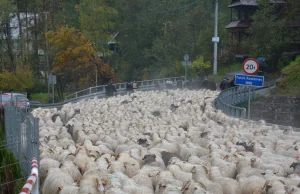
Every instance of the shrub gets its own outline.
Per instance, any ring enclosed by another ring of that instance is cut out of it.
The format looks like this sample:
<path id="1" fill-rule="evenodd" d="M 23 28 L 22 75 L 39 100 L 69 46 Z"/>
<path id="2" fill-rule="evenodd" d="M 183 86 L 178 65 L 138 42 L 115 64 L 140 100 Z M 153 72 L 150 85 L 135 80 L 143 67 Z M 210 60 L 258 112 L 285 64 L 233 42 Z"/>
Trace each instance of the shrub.
<path id="1" fill-rule="evenodd" d="M 19 164 L 19 162 L 15 157 L 12 152 L 8 151 L 5 147 L 5 139 L 2 126 L 0 124 L 0 185 L 2 185 L 0 189 L 0 193 L 16 193 L 20 192 L 22 188 L 25 183 L 24 175 Z"/>

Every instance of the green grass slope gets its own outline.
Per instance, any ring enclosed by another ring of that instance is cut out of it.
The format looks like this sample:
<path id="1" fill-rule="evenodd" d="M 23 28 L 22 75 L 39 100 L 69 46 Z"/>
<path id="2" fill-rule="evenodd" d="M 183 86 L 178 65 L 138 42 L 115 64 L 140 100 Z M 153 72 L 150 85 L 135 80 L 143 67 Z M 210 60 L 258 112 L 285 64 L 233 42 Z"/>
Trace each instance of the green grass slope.
<path id="1" fill-rule="evenodd" d="M 300 56 L 298 57 L 297 57 L 295 61 L 291 62 L 289 65 L 282 69 L 282 72 L 284 75 L 281 79 L 276 88 L 276 95 L 293 96 L 300 96 Z"/>

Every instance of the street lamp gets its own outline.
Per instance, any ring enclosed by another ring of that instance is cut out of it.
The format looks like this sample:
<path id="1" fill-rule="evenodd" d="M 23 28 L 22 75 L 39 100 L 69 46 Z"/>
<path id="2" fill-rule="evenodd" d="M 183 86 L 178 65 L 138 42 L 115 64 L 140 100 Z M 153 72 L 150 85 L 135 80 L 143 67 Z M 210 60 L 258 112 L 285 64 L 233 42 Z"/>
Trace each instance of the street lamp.
<path id="1" fill-rule="evenodd" d="M 214 37 L 212 38 L 212 42 L 214 42 L 214 60 L 213 71 L 213 75 L 217 75 L 217 45 L 219 41 L 218 32 L 218 0 L 215 0 L 215 22 Z"/>

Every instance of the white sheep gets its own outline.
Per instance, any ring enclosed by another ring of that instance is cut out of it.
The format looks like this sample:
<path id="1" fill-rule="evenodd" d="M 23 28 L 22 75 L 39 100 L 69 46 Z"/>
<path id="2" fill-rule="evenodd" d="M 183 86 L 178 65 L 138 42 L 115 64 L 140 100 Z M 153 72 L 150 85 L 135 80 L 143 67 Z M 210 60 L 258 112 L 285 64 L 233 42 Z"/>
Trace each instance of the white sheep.
<path id="1" fill-rule="evenodd" d="M 71 161 L 66 161 L 60 165 L 60 167 L 61 171 L 66 173 L 70 175 L 73 178 L 74 182 L 78 182 L 82 176 L 77 166 L 75 166 L 75 164 Z"/>
<path id="2" fill-rule="evenodd" d="M 218 167 L 212 167 L 211 170 L 210 179 L 215 182 L 219 183 L 222 187 L 223 189 L 223 193 L 226 194 L 241 194 L 240 186 L 239 186 L 238 182 L 230 178 L 224 177 L 222 177 L 221 173 Z"/>
<path id="3" fill-rule="evenodd" d="M 57 193 L 60 187 L 74 184 L 72 177 L 67 174 L 63 172 L 58 168 L 50 168 L 47 176 L 44 182 L 42 189 L 42 193 L 45 194 L 50 194 Z"/>

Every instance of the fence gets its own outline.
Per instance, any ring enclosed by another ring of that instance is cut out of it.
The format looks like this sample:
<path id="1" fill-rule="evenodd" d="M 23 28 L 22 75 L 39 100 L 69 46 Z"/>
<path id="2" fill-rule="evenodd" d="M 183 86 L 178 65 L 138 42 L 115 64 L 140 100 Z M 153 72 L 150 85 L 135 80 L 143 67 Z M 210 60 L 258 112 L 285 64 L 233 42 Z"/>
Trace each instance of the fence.
<path id="1" fill-rule="evenodd" d="M 233 106 L 242 103 L 248 100 L 249 96 L 249 89 L 246 87 L 236 86 L 238 87 L 234 87 L 223 90 L 215 100 L 214 103 L 216 109 L 220 109 L 221 110 L 226 114 L 233 117 L 240 118 L 246 118 L 247 114 L 247 109 L 235 106 Z M 253 100 L 256 96 L 257 91 L 268 90 L 270 90 L 271 87 L 275 85 L 275 83 L 270 83 L 263 87 L 259 88 L 251 88 L 250 93 L 250 99 Z"/>
<path id="2" fill-rule="evenodd" d="M 221 110 L 226 114 L 233 117 L 241 118 L 245 118 L 246 116 L 246 110 L 247 109 L 234 106 L 233 105 L 244 102 L 248 99 L 249 91 L 247 88 L 237 87 L 232 87 L 234 88 L 230 88 L 226 89 L 220 93 L 218 97 L 216 98 L 214 103 L 216 108 Z M 254 90 L 250 90 L 251 95 L 250 93 L 251 98 L 255 97 L 255 93 Z"/>
<path id="3" fill-rule="evenodd" d="M 99 85 L 101 86 L 92 87 L 76 92 L 66 97 L 65 98 L 64 102 L 55 103 L 49 104 L 42 104 L 38 102 L 31 101 L 30 103 L 30 107 L 52 108 L 57 108 L 61 107 L 65 104 L 71 102 L 73 103 L 81 100 L 95 98 L 95 97 L 100 98 L 104 98 L 106 97 L 105 88 L 107 85 Z M 151 80 L 137 81 L 139 88 L 140 91 L 147 91 L 155 89 L 155 83 L 159 83 L 161 89 L 164 89 L 168 80 L 170 80 L 174 83 L 175 83 L 179 80 L 184 80 L 184 77 L 171 77 L 169 78 L 157 79 Z M 116 87 L 117 93 L 117 95 L 121 95 L 126 94 L 126 83 L 118 83 L 116 84 L 112 84 Z"/>
<path id="4" fill-rule="evenodd" d="M 20 193 L 22 188 L 25 183 L 27 178 L 31 173 L 31 166 L 32 158 L 36 157 L 38 162 L 39 152 L 39 138 L 38 119 L 33 117 L 32 114 L 22 110 L 18 106 L 14 106 L 14 103 L 10 103 L 3 105 L 4 104 L 2 100 L 2 94 L 0 98 L 1 105 L 0 108 L 1 109 L 0 118 L 1 118 L 0 123 L 5 128 L 2 128 L 0 138 L 0 194 L 9 194 Z M 35 185 L 38 187 L 38 184 Z"/>

